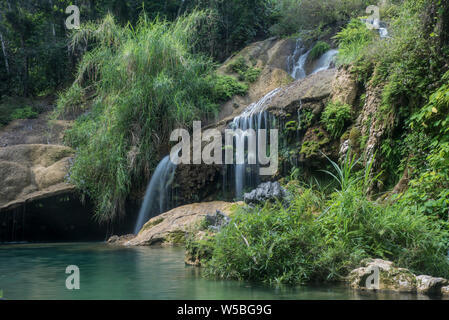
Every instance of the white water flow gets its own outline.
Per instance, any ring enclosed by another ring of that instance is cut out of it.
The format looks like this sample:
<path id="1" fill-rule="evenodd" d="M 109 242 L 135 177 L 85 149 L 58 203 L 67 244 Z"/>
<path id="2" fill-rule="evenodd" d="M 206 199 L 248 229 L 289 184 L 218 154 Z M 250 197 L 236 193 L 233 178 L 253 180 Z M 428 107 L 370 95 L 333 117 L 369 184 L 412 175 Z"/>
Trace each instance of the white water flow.
<path id="1" fill-rule="evenodd" d="M 265 111 L 273 97 L 279 92 L 280 88 L 276 88 L 267 94 L 257 102 L 250 105 L 242 112 L 240 116 L 234 118 L 231 124 L 231 128 L 235 130 L 239 129 L 245 132 L 246 130 L 253 129 L 256 133 L 256 141 L 254 141 L 257 146 L 258 132 L 259 129 L 265 129 L 270 130 L 273 126 L 273 118 L 269 113 Z M 244 164 L 234 164 L 234 176 L 233 176 L 235 191 L 235 197 L 239 199 L 242 197 L 246 187 L 255 187 L 260 182 L 259 169 L 259 163 L 257 153 L 259 151 L 247 147 L 248 138 L 244 134 L 235 136 L 235 146 L 240 143 L 244 144 L 245 154 L 248 154 L 244 159 Z M 224 186 L 226 182 L 226 172 L 224 175 Z M 255 150 L 256 154 L 253 153 Z"/>
<path id="2" fill-rule="evenodd" d="M 295 49 L 292 55 L 288 57 L 288 65 L 290 69 L 290 75 L 295 79 L 302 79 L 307 76 L 305 68 L 306 62 L 311 50 L 306 50 L 303 43 L 301 39 L 297 39 Z"/>
<path id="3" fill-rule="evenodd" d="M 315 66 L 314 69 L 311 74 L 314 74 L 324 70 L 328 70 L 331 66 L 334 61 L 337 54 L 338 54 L 338 50 L 332 49 L 325 53 L 315 62 Z"/>
<path id="4" fill-rule="evenodd" d="M 288 57 L 287 63 L 290 71 L 290 75 L 295 79 L 303 79 L 309 75 L 317 73 L 321 71 L 329 69 L 332 65 L 337 54 L 338 54 L 338 50 L 332 49 L 323 54 L 317 61 L 313 62 L 314 68 L 309 74 L 307 71 L 306 65 L 310 63 L 309 58 L 308 60 L 311 50 L 312 49 L 307 50 L 304 46 L 303 42 L 299 38 L 296 42 L 295 50 L 292 55 Z"/>
<path id="5" fill-rule="evenodd" d="M 137 221 L 134 230 L 134 234 L 137 234 L 143 226 L 149 219 L 170 209 L 171 209 L 171 195 L 172 185 L 176 168 L 176 166 L 170 159 L 169 154 L 160 161 L 155 170 L 147 187 L 143 203 L 140 209 Z"/>

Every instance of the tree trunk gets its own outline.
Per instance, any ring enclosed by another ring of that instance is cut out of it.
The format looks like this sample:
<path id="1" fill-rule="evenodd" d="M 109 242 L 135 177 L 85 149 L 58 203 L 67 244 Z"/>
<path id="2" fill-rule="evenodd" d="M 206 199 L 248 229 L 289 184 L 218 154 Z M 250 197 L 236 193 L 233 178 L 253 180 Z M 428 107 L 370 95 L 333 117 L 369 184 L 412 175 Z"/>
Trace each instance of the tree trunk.
<path id="1" fill-rule="evenodd" d="M 2 49 L 4 57 L 6 70 L 8 75 L 10 74 L 9 67 L 8 58 L 7 54 L 4 40 L 2 35 L 0 31 L 0 42 L 1 40 Z"/>

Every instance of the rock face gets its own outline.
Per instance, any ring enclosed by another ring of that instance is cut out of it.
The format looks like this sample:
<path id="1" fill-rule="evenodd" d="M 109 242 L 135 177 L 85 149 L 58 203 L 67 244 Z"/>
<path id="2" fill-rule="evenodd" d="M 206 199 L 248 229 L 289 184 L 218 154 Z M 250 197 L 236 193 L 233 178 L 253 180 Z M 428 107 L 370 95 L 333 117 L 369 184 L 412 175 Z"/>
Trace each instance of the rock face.
<path id="1" fill-rule="evenodd" d="M 218 73 L 237 76 L 229 70 L 229 65 L 238 60 L 243 58 L 251 67 L 260 69 L 261 73 L 256 81 L 250 84 L 248 92 L 244 97 L 236 96 L 221 106 L 221 110 L 217 120 L 223 124 L 240 114 L 248 105 L 261 99 L 264 95 L 277 88 L 289 83 L 294 80 L 288 73 L 288 57 L 294 52 L 296 41 L 291 39 L 279 39 L 274 37 L 266 40 L 253 43 L 244 48 L 238 53 L 227 60 L 218 70 Z"/>
<path id="2" fill-rule="evenodd" d="M 443 293 L 442 290 L 443 287 L 449 285 L 448 279 L 432 277 L 427 275 L 421 275 L 416 277 L 417 283 L 417 290 L 419 293 L 432 294 L 438 294 Z"/>
<path id="3" fill-rule="evenodd" d="M 392 262 L 379 259 L 373 259 L 375 260 L 366 261 L 365 266 L 354 270 L 349 274 L 349 279 L 351 287 L 356 289 L 375 290 L 386 290 L 402 292 L 413 292 L 416 288 L 416 282 L 415 275 L 408 270 L 403 268 L 395 268 Z M 378 269 L 379 282 L 374 280 L 373 283 L 369 281 L 369 277 L 376 274 Z"/>
<path id="4" fill-rule="evenodd" d="M 277 182 L 268 182 L 262 183 L 255 189 L 248 193 L 244 193 L 244 202 L 251 205 L 255 205 L 269 201 L 274 201 L 278 200 L 281 201 L 285 199 L 287 195 L 286 190 Z"/>
<path id="5" fill-rule="evenodd" d="M 65 183 L 64 179 L 67 174 L 71 158 L 75 153 L 71 148 L 55 145 L 33 144 L 26 144 L 0 148 L 0 185 L 2 186 L 0 190 L 0 211 L 13 208 L 22 204 L 28 201 L 51 196 L 75 189 L 72 185 Z"/>
<path id="6" fill-rule="evenodd" d="M 448 284 L 448 280 L 441 278 L 437 278 L 426 275 L 416 276 L 407 269 L 394 266 L 393 262 L 378 259 L 364 261 L 364 266 L 354 270 L 349 274 L 348 279 L 351 287 L 355 289 L 368 290 L 394 291 L 401 292 L 442 295 L 448 294 L 449 290 Z"/>
<path id="7" fill-rule="evenodd" d="M 190 228 L 210 214 L 214 213 L 218 210 L 226 215 L 230 214 L 233 203 L 218 201 L 213 202 L 207 202 L 191 204 L 179 207 L 152 218 L 147 222 L 133 239 L 123 242 L 124 245 L 130 246 L 157 245 L 155 244 L 168 245 L 183 244 L 185 241 L 185 237 Z"/>
<path id="8" fill-rule="evenodd" d="M 209 229 L 213 230 L 211 231 L 219 232 L 224 226 L 228 225 L 230 221 L 230 217 L 218 209 L 214 214 L 207 214 L 205 218 L 207 224 Z"/>

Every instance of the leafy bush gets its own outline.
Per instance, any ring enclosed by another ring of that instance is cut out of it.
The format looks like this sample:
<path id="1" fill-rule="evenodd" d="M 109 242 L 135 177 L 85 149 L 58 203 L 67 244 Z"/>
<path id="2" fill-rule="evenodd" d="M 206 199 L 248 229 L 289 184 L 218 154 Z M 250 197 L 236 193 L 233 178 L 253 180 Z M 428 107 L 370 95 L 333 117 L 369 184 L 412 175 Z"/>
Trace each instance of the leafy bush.
<path id="1" fill-rule="evenodd" d="M 319 58 L 330 49 L 330 45 L 325 42 L 321 41 L 319 41 L 311 50 L 309 54 L 309 58 L 312 60 L 315 60 Z"/>
<path id="2" fill-rule="evenodd" d="M 31 106 L 26 106 L 22 108 L 15 109 L 12 114 L 11 117 L 12 120 L 19 119 L 28 119 L 37 118 L 38 114 Z"/>
<path id="3" fill-rule="evenodd" d="M 249 83 L 255 82 L 258 78 L 261 72 L 261 70 L 257 68 L 253 68 L 248 66 L 245 59 L 242 57 L 240 57 L 236 59 L 236 60 L 229 64 L 228 69 L 229 72 L 233 72 L 238 74 L 239 76 L 239 80 L 242 81 Z"/>
<path id="4" fill-rule="evenodd" d="M 348 64 L 353 62 L 361 57 L 365 50 L 367 45 L 371 43 L 375 36 L 374 32 L 368 29 L 364 23 L 358 19 L 353 19 L 345 28 L 338 33 L 335 37 L 339 44 L 339 52 L 336 60 L 338 65 Z"/>
<path id="5" fill-rule="evenodd" d="M 276 2 L 274 10 L 274 15 L 277 21 L 270 29 L 271 33 L 280 36 L 295 34 L 301 31 L 318 29 L 323 30 L 338 26 L 352 18 L 364 14 L 366 7 L 372 3 L 367 0 L 321 1 L 313 0 L 282 0 Z"/>
<path id="6" fill-rule="evenodd" d="M 339 138 L 343 133 L 346 125 L 351 118 L 351 108 L 349 105 L 338 102 L 329 102 L 326 106 L 321 118 L 322 123 L 325 125 L 326 129 L 331 135 L 334 138 Z"/>
<path id="7" fill-rule="evenodd" d="M 225 101 L 231 98 L 235 95 L 241 95 L 241 96 L 245 95 L 248 90 L 248 86 L 245 84 L 238 81 L 231 76 L 222 75 L 218 75 L 214 83 L 213 94 L 214 98 L 218 101 Z"/>

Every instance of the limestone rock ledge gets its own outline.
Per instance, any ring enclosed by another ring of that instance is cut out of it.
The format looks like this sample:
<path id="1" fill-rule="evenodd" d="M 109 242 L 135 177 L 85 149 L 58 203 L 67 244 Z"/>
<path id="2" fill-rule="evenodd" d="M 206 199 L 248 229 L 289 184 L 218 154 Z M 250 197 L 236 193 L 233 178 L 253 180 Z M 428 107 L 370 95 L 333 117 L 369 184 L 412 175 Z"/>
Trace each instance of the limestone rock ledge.
<path id="1" fill-rule="evenodd" d="M 22 145 L 16 145 L 0 148 L 0 211 L 10 210 L 27 202 L 69 192 L 74 191 L 74 186 L 64 182 L 68 172 L 71 160 L 74 155 L 74 151 L 68 147 L 57 145 L 35 144 L 24 144 Z"/>
<path id="2" fill-rule="evenodd" d="M 396 267 L 393 262 L 380 259 L 371 259 L 363 262 L 364 266 L 351 271 L 347 279 L 351 287 L 355 289 L 402 292 L 426 294 L 441 295 L 449 295 L 449 281 L 443 278 L 438 278 L 425 275 L 421 275 L 417 276 L 412 273 L 408 269 Z M 378 270 L 378 282 L 373 279 L 376 274 L 375 268 Z"/>
<path id="3" fill-rule="evenodd" d="M 114 237 L 114 239 L 110 239 L 109 243 L 120 244 L 127 246 L 140 246 L 163 245 L 171 245 L 184 244 L 186 236 L 191 228 L 205 218 L 207 214 L 215 213 L 218 210 L 227 215 L 230 214 L 235 203 L 218 201 L 210 202 L 197 203 L 181 206 L 150 219 L 142 228 L 136 236 L 130 239 L 129 235 L 125 237 L 121 238 Z"/>

